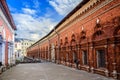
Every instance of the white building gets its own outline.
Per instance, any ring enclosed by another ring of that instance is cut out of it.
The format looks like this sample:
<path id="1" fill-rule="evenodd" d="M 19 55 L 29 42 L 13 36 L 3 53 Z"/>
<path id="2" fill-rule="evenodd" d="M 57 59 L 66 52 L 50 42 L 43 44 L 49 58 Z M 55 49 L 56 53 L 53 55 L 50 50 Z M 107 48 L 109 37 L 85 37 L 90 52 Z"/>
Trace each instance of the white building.
<path id="1" fill-rule="evenodd" d="M 22 61 L 24 57 L 25 55 L 26 57 L 26 49 L 34 43 L 35 41 L 21 38 L 16 38 L 15 41 L 15 50 L 14 51 L 16 55 L 16 60 L 18 60 Z"/>

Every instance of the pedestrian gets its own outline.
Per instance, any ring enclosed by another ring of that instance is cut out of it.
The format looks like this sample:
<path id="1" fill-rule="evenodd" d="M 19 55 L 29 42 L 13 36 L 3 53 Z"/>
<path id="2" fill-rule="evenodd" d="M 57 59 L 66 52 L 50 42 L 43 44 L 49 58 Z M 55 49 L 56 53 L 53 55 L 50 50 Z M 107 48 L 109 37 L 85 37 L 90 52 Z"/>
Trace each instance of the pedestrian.
<path id="1" fill-rule="evenodd" d="M 0 62 L 0 68 L 2 66 L 2 62 Z"/>
<path id="2" fill-rule="evenodd" d="M 74 62 L 76 65 L 77 70 L 78 69 L 79 61 L 78 59 L 75 59 Z"/>

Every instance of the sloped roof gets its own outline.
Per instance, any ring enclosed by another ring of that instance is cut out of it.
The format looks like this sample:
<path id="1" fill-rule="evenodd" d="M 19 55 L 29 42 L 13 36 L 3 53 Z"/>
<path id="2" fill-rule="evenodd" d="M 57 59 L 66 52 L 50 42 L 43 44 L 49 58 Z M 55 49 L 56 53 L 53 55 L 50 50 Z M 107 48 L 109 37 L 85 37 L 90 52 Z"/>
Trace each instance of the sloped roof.
<path id="1" fill-rule="evenodd" d="M 63 23 L 64 23 L 64 21 L 70 17 L 79 9 L 89 1 L 91 0 L 82 0 L 75 8 L 62 19 L 54 28 L 54 29 L 53 29 L 45 36 L 36 42 L 32 45 L 31 46 L 35 45 L 36 44 L 40 41 L 47 37 L 48 36 L 53 32 L 55 31 L 53 30 L 56 29 Z"/>
<path id="2" fill-rule="evenodd" d="M 55 31 L 53 30 L 56 29 L 63 23 L 65 23 L 63 22 L 75 13 L 78 9 L 79 9 L 85 4 L 89 1 L 91 0 L 82 0 L 69 14 L 68 12 L 68 15 L 63 18 L 54 28 L 54 29 L 53 29 L 45 36 L 39 40 L 39 41 L 43 39 L 49 35 L 53 32 Z"/>
<path id="3" fill-rule="evenodd" d="M 14 30 L 16 30 L 17 29 L 14 22 L 9 10 L 8 6 L 6 2 L 6 0 L 0 0 L 0 2 L 2 6 L 1 5 L 2 9 L 2 10 L 8 21 Z"/>

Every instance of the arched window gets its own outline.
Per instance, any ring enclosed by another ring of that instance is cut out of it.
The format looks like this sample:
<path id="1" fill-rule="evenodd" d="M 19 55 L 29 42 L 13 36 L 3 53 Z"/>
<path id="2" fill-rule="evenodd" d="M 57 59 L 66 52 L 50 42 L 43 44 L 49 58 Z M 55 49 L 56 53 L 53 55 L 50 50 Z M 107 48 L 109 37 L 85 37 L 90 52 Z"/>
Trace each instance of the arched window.
<path id="1" fill-rule="evenodd" d="M 85 39 L 86 37 L 86 33 L 83 29 L 83 31 L 81 31 L 80 35 L 80 39 Z"/>
<path id="2" fill-rule="evenodd" d="M 74 33 L 71 37 L 71 42 L 75 42 L 75 36 Z"/>
<path id="3" fill-rule="evenodd" d="M 101 39 L 103 39 L 101 38 L 105 36 L 103 31 L 99 30 L 100 31 L 96 31 L 93 35 L 92 40 Z"/>
<path id="4" fill-rule="evenodd" d="M 60 45 L 63 45 L 63 42 L 61 38 L 60 41 Z"/>
<path id="5" fill-rule="evenodd" d="M 68 44 L 68 39 L 69 38 L 65 37 L 65 44 L 64 42 L 65 45 Z"/>
<path id="6" fill-rule="evenodd" d="M 120 36 L 120 26 L 118 26 L 115 30 L 113 35 L 116 36 Z"/>

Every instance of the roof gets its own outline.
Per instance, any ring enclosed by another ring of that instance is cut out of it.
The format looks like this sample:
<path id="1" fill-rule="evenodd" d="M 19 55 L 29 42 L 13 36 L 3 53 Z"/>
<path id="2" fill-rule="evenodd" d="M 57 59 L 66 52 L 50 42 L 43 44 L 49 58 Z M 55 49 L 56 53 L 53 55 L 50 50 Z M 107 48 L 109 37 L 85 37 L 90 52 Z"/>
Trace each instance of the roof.
<path id="1" fill-rule="evenodd" d="M 54 28 L 55 29 L 53 29 L 45 36 L 33 44 L 32 46 L 42 40 L 48 36 L 53 32 L 54 32 L 54 30 L 58 28 L 63 22 L 64 24 L 64 21 L 70 17 L 79 9 L 85 4 L 89 1 L 91 0 L 82 0 L 75 8 L 62 19 Z"/>
<path id="2" fill-rule="evenodd" d="M 57 29 L 63 22 L 64 24 L 64 21 L 74 14 L 77 10 L 81 8 L 84 4 L 85 4 L 90 0 L 84 0 L 78 4 L 69 14 L 68 12 L 68 15 L 63 18 L 55 27 L 55 28 L 51 30 L 48 34 L 39 40 L 39 41 L 43 39 L 49 35 L 53 32 L 54 32 L 54 29 Z"/>
<path id="3" fill-rule="evenodd" d="M 14 30 L 16 30 L 17 29 L 14 22 L 9 10 L 7 3 L 6 5 L 6 0 L 0 0 L 0 2 L 2 5 L 2 10 L 6 17 L 8 21 Z"/>

